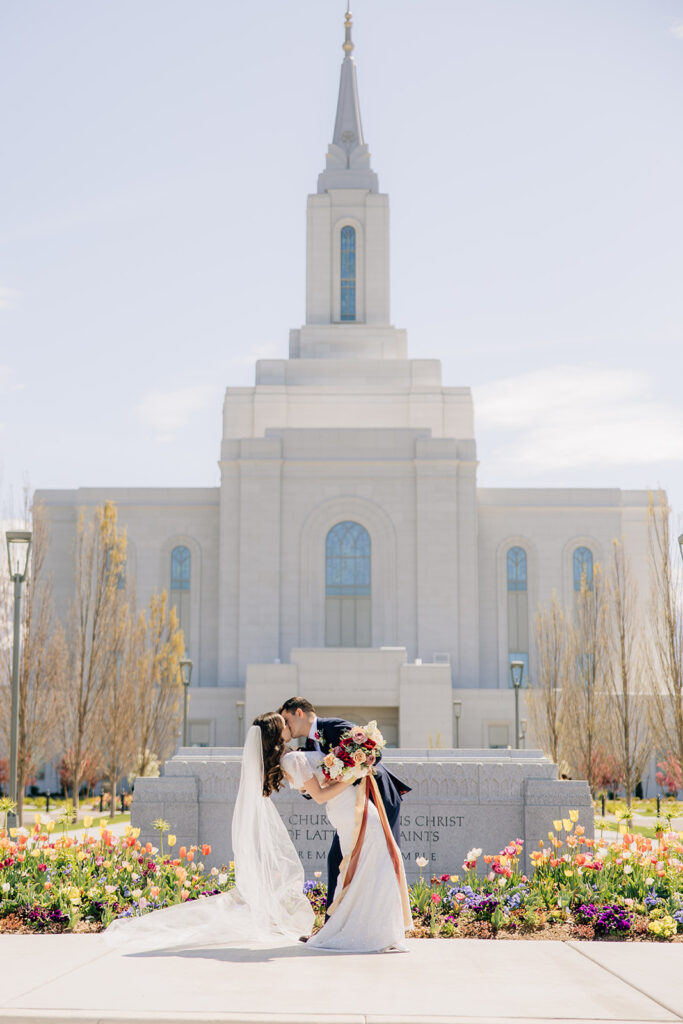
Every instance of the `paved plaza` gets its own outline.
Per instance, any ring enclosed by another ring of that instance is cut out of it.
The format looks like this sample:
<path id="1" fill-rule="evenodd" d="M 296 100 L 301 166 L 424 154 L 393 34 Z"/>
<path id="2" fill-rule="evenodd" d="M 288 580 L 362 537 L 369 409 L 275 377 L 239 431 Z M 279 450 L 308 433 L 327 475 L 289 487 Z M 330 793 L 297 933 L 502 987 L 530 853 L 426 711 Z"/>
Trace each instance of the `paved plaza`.
<path id="1" fill-rule="evenodd" d="M 110 949 L 98 935 L 48 936 L 2 935 L 0 939 L 0 1022 L 108 1022 L 141 1022 L 251 1024 L 481 1024 L 568 1022 L 654 1022 L 683 1021 L 683 944 L 533 941 L 410 940 L 408 954 L 344 955 L 308 951 L 303 945 L 276 948 L 212 947 L 132 954 Z"/>

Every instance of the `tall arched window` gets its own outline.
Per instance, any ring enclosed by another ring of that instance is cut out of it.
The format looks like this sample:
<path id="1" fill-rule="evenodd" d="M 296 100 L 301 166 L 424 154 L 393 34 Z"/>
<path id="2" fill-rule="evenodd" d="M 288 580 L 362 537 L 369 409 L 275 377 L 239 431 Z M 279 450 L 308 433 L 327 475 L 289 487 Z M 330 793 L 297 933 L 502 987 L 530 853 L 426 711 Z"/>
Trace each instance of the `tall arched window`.
<path id="1" fill-rule="evenodd" d="M 524 683 L 528 682 L 529 644 L 528 617 L 527 570 L 527 556 L 525 550 L 517 545 L 507 551 L 507 608 L 508 630 L 508 664 L 513 661 L 521 661 L 525 663 Z M 511 686 L 511 679 L 508 671 L 508 682 Z"/>
<path id="2" fill-rule="evenodd" d="M 340 250 L 340 258 L 341 262 L 340 271 L 340 320 L 345 321 L 356 321 L 356 230 L 350 226 L 346 226 L 341 229 Z"/>
<path id="3" fill-rule="evenodd" d="M 367 530 L 357 522 L 345 521 L 337 524 L 329 532 L 326 539 L 326 633 L 325 638 L 326 646 L 337 647 L 365 647 L 371 645 L 371 542 Z"/>
<path id="4" fill-rule="evenodd" d="M 185 545 L 179 545 L 172 550 L 171 557 L 170 590 L 170 602 L 171 606 L 175 605 L 180 625 L 183 631 L 185 643 L 185 652 L 188 653 L 190 648 L 190 594 L 191 572 L 191 552 Z"/>
<path id="5" fill-rule="evenodd" d="M 591 551 L 586 547 L 582 546 L 575 549 L 573 557 L 573 570 L 574 590 L 580 593 L 582 577 L 585 572 L 586 586 L 591 591 L 593 587 L 593 556 Z"/>

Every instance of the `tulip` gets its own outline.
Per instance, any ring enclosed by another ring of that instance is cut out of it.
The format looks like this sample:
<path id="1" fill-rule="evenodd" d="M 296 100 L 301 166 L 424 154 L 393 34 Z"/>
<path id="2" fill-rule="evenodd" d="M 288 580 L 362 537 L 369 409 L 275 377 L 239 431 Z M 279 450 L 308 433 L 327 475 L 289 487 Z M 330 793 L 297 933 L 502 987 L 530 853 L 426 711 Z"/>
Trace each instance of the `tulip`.
<path id="1" fill-rule="evenodd" d="M 175 846 L 177 839 L 176 835 L 170 833 L 167 837 L 167 844 L 170 849 Z"/>

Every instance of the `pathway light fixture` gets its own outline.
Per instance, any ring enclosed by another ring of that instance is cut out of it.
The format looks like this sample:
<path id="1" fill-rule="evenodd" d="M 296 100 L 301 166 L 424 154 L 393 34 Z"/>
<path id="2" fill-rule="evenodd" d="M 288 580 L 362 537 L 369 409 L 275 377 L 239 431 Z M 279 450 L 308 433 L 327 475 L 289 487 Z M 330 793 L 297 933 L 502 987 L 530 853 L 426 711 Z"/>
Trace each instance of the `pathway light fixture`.
<path id="1" fill-rule="evenodd" d="M 12 663 L 10 747 L 9 782 L 9 798 L 18 807 L 18 732 L 19 710 L 19 673 L 21 630 L 21 585 L 26 578 L 32 535 L 31 531 L 6 531 L 6 537 L 10 578 L 14 584 L 13 654 Z M 8 814 L 8 827 L 16 827 L 18 823 L 16 809 Z"/>
<path id="2" fill-rule="evenodd" d="M 183 731 L 183 747 L 187 746 L 188 706 L 188 697 L 193 665 L 190 659 L 184 658 L 179 660 L 179 669 L 181 680 L 184 690 Z"/>
<path id="3" fill-rule="evenodd" d="M 453 711 L 455 719 L 455 748 L 458 749 L 460 745 L 459 738 L 459 724 L 462 712 L 462 701 L 458 700 L 453 700 Z"/>
<path id="4" fill-rule="evenodd" d="M 519 706 L 519 691 L 522 684 L 525 666 L 523 661 L 512 660 L 510 664 L 511 681 L 514 692 L 515 704 L 515 749 L 519 749 L 520 745 Z"/>

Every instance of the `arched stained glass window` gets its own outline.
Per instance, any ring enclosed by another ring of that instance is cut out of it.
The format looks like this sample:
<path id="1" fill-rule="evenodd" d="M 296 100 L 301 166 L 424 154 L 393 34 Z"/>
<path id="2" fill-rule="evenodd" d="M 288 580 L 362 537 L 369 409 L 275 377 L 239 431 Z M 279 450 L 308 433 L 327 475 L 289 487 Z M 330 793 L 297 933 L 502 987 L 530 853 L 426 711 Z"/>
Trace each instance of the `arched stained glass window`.
<path id="1" fill-rule="evenodd" d="M 527 564 L 527 553 L 521 546 L 514 546 L 508 550 L 506 559 L 507 573 L 508 662 L 521 661 L 525 664 L 523 680 L 525 686 L 528 682 L 529 636 L 528 623 Z M 508 685 L 512 685 L 508 667 L 506 679 Z"/>
<path id="2" fill-rule="evenodd" d="M 574 550 L 573 561 L 573 568 L 574 590 L 580 593 L 582 577 L 585 572 L 587 589 L 592 590 L 593 586 L 593 556 L 591 550 L 584 545 Z"/>
<path id="3" fill-rule="evenodd" d="M 507 554 L 507 587 L 508 591 L 527 591 L 527 560 L 526 553 L 523 548 L 517 546 L 510 549 Z"/>
<path id="4" fill-rule="evenodd" d="M 171 590 L 190 590 L 191 556 L 190 550 L 185 546 L 178 546 L 173 549 L 171 557 Z"/>
<path id="5" fill-rule="evenodd" d="M 351 521 L 338 522 L 329 532 L 326 539 L 326 646 L 353 647 L 371 646 L 370 616 L 371 604 L 371 545 L 369 533 L 362 525 Z"/>
<path id="6" fill-rule="evenodd" d="M 346 226 L 341 229 L 340 248 L 340 257 L 341 261 L 340 272 L 340 320 L 345 321 L 356 321 L 356 230 L 350 226 Z"/>
<path id="7" fill-rule="evenodd" d="M 190 648 L 190 618 L 191 552 L 185 545 L 178 545 L 171 551 L 170 592 L 170 605 L 175 606 L 180 626 L 183 631 L 186 656 Z"/>

